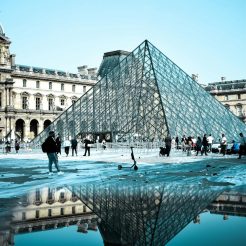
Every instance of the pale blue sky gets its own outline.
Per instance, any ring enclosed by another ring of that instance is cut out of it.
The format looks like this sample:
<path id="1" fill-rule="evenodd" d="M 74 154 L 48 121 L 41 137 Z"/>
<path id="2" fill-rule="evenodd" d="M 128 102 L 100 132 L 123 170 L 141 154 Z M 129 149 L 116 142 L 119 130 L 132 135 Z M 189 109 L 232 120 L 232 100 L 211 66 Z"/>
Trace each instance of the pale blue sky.
<path id="1" fill-rule="evenodd" d="M 16 63 L 26 65 L 58 69 L 71 72 L 77 72 L 77 67 L 83 65 L 91 67 L 99 67 L 104 52 L 120 49 L 130 51 L 134 49 L 143 41 L 147 39 L 185 71 L 189 74 L 199 74 L 199 82 L 204 83 L 219 81 L 221 76 L 225 76 L 227 80 L 246 79 L 246 0 L 240 0 L 103 0 L 0 0 L 0 21 L 6 34 L 12 42 L 10 52 L 16 54 Z"/>

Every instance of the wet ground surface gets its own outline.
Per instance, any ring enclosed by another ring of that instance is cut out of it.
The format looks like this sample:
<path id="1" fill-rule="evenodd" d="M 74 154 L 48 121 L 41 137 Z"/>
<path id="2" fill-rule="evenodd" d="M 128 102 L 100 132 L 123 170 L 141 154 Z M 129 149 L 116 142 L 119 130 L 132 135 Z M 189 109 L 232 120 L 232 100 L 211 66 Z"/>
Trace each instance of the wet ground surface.
<path id="1" fill-rule="evenodd" d="M 207 210 L 210 203 L 220 195 L 225 192 L 243 197 L 236 206 L 240 211 L 232 216 L 241 216 L 243 220 L 236 220 L 226 229 L 230 231 L 230 226 L 237 230 L 236 237 L 231 237 L 235 245 L 246 245 L 246 239 L 240 228 L 246 225 L 246 159 L 237 160 L 235 156 L 228 156 L 224 158 L 218 155 L 211 155 L 207 157 L 187 157 L 183 152 L 174 152 L 170 158 L 160 158 L 154 153 L 136 153 L 138 170 L 131 169 L 132 161 L 128 153 L 109 152 L 105 153 L 95 153 L 90 157 L 82 157 L 80 153 L 78 157 L 70 157 L 60 156 L 59 161 L 60 167 L 64 174 L 59 176 L 56 171 L 51 177 L 47 171 L 47 156 L 40 152 L 30 153 L 23 153 L 16 155 L 0 156 L 0 224 L 6 229 L 10 225 L 12 216 L 11 211 L 17 206 L 24 206 L 23 210 L 28 208 L 22 202 L 23 196 L 38 189 L 53 189 L 57 192 L 62 189 L 67 189 L 75 193 L 84 204 L 91 209 L 100 220 L 100 233 L 105 232 L 121 236 L 130 246 L 132 242 L 147 242 L 147 244 L 163 245 L 168 242 L 189 224 L 200 213 Z M 153 225 L 156 235 L 151 237 L 145 229 L 151 227 L 154 220 L 157 224 Z M 140 225 L 146 224 L 140 231 L 136 239 L 135 233 L 131 234 Z M 182 245 L 182 240 L 178 238 L 175 242 L 181 242 L 181 244 L 171 242 L 171 245 Z M 29 245 L 30 239 L 26 241 L 18 245 Z M 105 210 L 105 203 L 110 204 L 110 209 Z M 210 241 L 200 245 L 214 245 Z M 123 170 L 118 170 L 118 164 L 123 166 Z M 218 245 L 228 245 L 225 240 Z M 187 245 L 194 245 L 189 240 Z M 94 205 L 98 210 L 93 208 L 91 201 Z M 191 233 L 197 229 L 191 229 Z M 236 238 L 240 240 L 235 243 Z M 208 220 L 206 215 L 204 220 Z M 140 217 L 144 221 L 139 221 Z M 161 232 L 165 230 L 165 235 Z M 124 237 L 124 233 L 129 236 Z"/>

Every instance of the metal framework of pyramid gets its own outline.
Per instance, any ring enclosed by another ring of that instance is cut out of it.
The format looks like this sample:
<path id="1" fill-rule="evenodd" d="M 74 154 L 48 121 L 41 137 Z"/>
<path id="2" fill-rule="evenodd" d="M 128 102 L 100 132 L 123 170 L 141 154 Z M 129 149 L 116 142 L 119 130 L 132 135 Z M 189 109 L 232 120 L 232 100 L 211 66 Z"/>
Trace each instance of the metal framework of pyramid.
<path id="1" fill-rule="evenodd" d="M 47 136 L 49 131 L 53 130 L 61 135 L 62 138 L 70 138 L 92 134 L 94 138 L 98 135 L 103 134 L 108 134 L 111 141 L 119 141 L 123 139 L 130 142 L 137 140 L 145 141 L 162 140 L 169 132 L 172 137 L 185 135 L 188 136 L 201 136 L 205 133 L 210 134 L 218 140 L 223 132 L 229 140 L 237 140 L 239 132 L 246 132 L 246 125 L 207 92 L 194 80 L 147 40 L 142 43 L 69 108 L 65 111 L 47 128 L 36 137 L 33 141 L 34 144 L 41 144 Z"/>

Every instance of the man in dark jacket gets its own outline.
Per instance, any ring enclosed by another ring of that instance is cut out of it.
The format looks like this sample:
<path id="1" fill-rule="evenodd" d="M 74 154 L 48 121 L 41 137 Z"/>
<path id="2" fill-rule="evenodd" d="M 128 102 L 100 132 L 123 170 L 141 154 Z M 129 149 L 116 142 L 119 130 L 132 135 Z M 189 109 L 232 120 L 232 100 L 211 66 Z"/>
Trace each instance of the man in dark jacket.
<path id="1" fill-rule="evenodd" d="M 58 148 L 57 144 L 55 140 L 55 135 L 54 131 L 50 131 L 49 134 L 48 138 L 45 141 L 45 146 L 47 154 L 49 161 L 49 175 L 52 175 L 52 164 L 54 163 L 59 175 L 64 173 L 60 171 L 58 163 L 58 155 L 57 157 Z"/>
<path id="2" fill-rule="evenodd" d="M 85 148 L 85 152 L 83 156 L 86 156 L 87 150 L 88 152 L 88 156 L 90 156 L 90 147 L 91 141 L 87 138 L 84 139 Z"/>
<path id="3" fill-rule="evenodd" d="M 77 157 L 77 145 L 78 143 L 76 139 L 75 138 L 71 140 L 72 154 L 73 157 L 74 155 L 74 151 Z"/>

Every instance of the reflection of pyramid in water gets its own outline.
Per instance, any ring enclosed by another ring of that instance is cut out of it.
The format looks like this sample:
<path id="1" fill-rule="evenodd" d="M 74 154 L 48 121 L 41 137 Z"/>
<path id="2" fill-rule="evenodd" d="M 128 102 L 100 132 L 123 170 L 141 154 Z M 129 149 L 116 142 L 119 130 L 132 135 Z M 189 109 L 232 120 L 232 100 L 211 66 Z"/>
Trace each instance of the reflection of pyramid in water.
<path id="1" fill-rule="evenodd" d="M 169 241 L 177 234 L 201 212 L 216 198 L 223 192 L 224 187 L 213 187 L 198 185 L 190 185 L 166 184 L 161 182 L 157 182 L 150 184 L 139 185 L 131 182 L 127 184 L 123 183 L 121 185 L 117 184 L 107 183 L 94 185 L 90 184 L 78 186 L 74 186 L 70 188 L 81 200 L 85 204 L 102 220 L 99 226 L 102 235 L 107 245 L 164 245 Z"/>
<path id="2" fill-rule="evenodd" d="M 66 111 L 60 115 L 57 119 L 36 138 L 34 142 L 38 143 L 42 142 L 47 135 L 47 132 L 52 129 L 59 133 L 64 137 L 73 137 L 80 134 L 97 133 L 111 133 L 113 139 L 117 133 L 119 138 L 124 137 L 130 140 L 132 136 L 140 136 L 141 139 L 162 139 L 168 132 L 173 136 L 190 135 L 198 136 L 204 133 L 212 134 L 218 140 L 223 132 L 226 134 L 228 140 L 238 139 L 238 132 L 246 132 L 246 126 L 234 115 L 208 93 L 195 81 L 149 42 L 145 41 L 140 45 L 113 69 Z"/>

